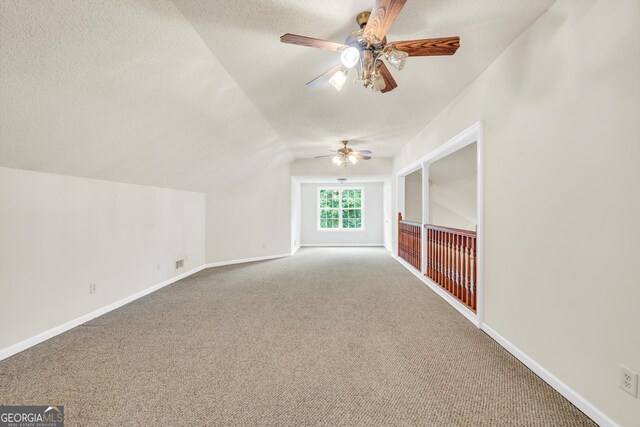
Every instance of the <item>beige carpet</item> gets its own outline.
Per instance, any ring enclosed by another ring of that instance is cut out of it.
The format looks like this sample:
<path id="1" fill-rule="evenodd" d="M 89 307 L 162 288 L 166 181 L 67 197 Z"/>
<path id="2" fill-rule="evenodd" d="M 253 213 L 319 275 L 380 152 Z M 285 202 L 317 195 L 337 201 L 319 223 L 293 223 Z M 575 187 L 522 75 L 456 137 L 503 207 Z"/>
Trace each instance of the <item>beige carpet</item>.
<path id="1" fill-rule="evenodd" d="M 0 363 L 0 404 L 64 404 L 67 426 L 135 425 L 202 426 L 388 426 L 392 425 L 449 426 L 594 426 L 581 412 L 470 323 L 379 248 L 317 248 L 300 250 L 295 257 L 242 265 L 208 269 L 8 359 Z"/>

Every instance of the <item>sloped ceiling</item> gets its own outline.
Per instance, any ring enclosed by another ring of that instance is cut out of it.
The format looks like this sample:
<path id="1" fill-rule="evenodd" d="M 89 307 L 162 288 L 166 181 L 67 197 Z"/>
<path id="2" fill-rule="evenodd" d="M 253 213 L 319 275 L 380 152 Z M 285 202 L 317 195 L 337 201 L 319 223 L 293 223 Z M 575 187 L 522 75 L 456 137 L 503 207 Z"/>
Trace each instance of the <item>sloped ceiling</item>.
<path id="1" fill-rule="evenodd" d="M 354 14 L 372 7 L 373 0 L 300 1 L 146 0 L 39 1 L 5 0 L 0 2 L 0 166 L 199 191 L 289 163 L 292 158 L 323 154 L 341 138 L 355 139 L 379 156 L 390 156 L 422 128 L 520 33 L 552 4 L 553 0 L 410 0 L 389 33 L 389 40 L 461 35 L 462 46 L 454 57 L 412 58 L 404 71 L 394 73 L 400 88 L 382 96 L 349 84 L 339 93 L 329 86 L 313 90 L 303 84 L 338 62 L 337 54 L 279 43 L 279 35 L 289 32 L 341 41 L 355 27 Z"/>
<path id="2" fill-rule="evenodd" d="M 404 71 L 391 70 L 400 87 L 386 94 L 376 94 L 357 85 L 347 84 L 339 94 L 330 84 L 320 88 L 306 88 L 305 83 L 339 63 L 339 54 L 310 48 L 281 44 L 278 38 L 286 32 L 342 42 L 349 33 L 357 29 L 354 17 L 359 12 L 372 9 L 375 0 L 334 0 L 312 1 L 289 0 L 250 1 L 202 0 L 173 0 L 220 61 L 262 113 L 296 157 L 307 157 L 324 154 L 342 139 L 357 139 L 360 147 L 372 149 L 377 156 L 391 156 L 421 129 L 496 58 L 512 40 L 549 8 L 555 0 L 409 0 L 388 33 L 389 41 L 460 35 L 461 47 L 453 57 L 410 58 Z"/>
<path id="3" fill-rule="evenodd" d="M 44 1 L 4 0 L 0 2 L 0 166 L 19 168 L 132 183 L 206 192 L 213 185 L 220 186 L 290 162 L 291 155 L 275 132 L 172 2 L 167 0 L 89 1 L 51 0 Z"/>

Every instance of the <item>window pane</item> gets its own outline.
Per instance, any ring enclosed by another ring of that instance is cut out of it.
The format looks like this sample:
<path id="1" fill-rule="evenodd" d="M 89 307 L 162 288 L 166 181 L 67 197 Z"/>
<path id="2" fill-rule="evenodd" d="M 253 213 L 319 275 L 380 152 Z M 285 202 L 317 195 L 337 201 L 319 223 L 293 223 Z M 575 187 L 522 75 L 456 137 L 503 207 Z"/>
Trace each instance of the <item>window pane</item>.
<path id="1" fill-rule="evenodd" d="M 332 228 L 339 228 L 339 221 L 338 219 L 334 219 L 333 221 L 332 219 Z"/>
<path id="2" fill-rule="evenodd" d="M 354 210 L 353 211 L 354 215 L 353 218 L 361 218 L 361 211 L 360 209 L 356 209 Z"/>
<path id="3" fill-rule="evenodd" d="M 323 208 L 328 207 L 329 202 L 330 198 L 331 192 L 330 190 L 320 190 L 320 207 Z"/>
<path id="4" fill-rule="evenodd" d="M 338 195 L 330 200 L 329 207 L 336 208 L 338 208 L 340 200 L 339 201 Z"/>
<path id="5" fill-rule="evenodd" d="M 362 224 L 361 219 L 360 219 L 349 220 L 352 221 L 353 221 L 353 227 L 351 228 L 362 228 Z"/>
<path id="6" fill-rule="evenodd" d="M 339 218 L 339 211 L 337 210 L 333 210 L 331 211 L 332 215 L 332 218 L 336 220 L 340 219 Z"/>
<path id="7" fill-rule="evenodd" d="M 322 228 L 327 228 L 327 220 L 325 219 L 321 219 L 320 226 Z"/>
<path id="8" fill-rule="evenodd" d="M 361 190 L 354 190 L 354 207 L 359 208 L 361 208 L 362 204 L 361 195 Z"/>

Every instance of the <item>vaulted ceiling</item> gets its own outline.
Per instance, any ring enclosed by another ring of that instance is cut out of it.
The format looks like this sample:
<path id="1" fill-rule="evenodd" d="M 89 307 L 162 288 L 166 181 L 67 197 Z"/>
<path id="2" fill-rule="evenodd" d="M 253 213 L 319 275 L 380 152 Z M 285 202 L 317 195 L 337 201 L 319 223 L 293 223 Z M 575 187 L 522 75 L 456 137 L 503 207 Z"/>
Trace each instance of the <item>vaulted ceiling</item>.
<path id="1" fill-rule="evenodd" d="M 310 48 L 281 44 L 279 38 L 282 34 L 292 33 L 341 42 L 358 27 L 354 19 L 358 12 L 373 9 L 375 0 L 325 0 L 321 1 L 275 0 L 267 1 L 173 0 L 219 60 L 265 117 L 282 140 L 297 158 L 323 154 L 343 139 L 356 139 L 361 147 L 370 148 L 379 156 L 391 156 L 433 118 L 501 53 L 511 41 L 548 9 L 555 0 L 408 0 L 387 36 L 390 41 L 453 36 L 461 36 L 461 46 L 453 57 L 411 57 L 403 71 L 391 71 L 400 86 L 387 94 L 374 93 L 356 84 L 349 84 L 339 93 L 330 84 L 320 88 L 305 87 L 305 83 L 339 63 L 339 54 Z"/>
<path id="2" fill-rule="evenodd" d="M 405 70 L 393 73 L 400 87 L 383 95 L 349 84 L 339 93 L 329 86 L 315 89 L 305 88 L 305 83 L 340 61 L 334 53 L 279 43 L 279 36 L 287 32 L 340 41 L 355 28 L 354 15 L 373 6 L 373 0 L 333 0 L 315 1 L 137 0 L 76 2 L 69 0 L 28 1 L 6 0 L 0 2 L 0 166 L 13 167 L 166 187 L 200 190 L 290 162 L 291 158 L 321 155 L 343 138 L 360 140 L 359 146 L 372 149 L 377 156 L 391 156 L 424 126 L 498 56 L 505 47 L 552 4 L 553 0 L 409 0 L 388 35 L 394 40 L 460 35 L 462 46 L 454 57 L 411 58 Z"/>

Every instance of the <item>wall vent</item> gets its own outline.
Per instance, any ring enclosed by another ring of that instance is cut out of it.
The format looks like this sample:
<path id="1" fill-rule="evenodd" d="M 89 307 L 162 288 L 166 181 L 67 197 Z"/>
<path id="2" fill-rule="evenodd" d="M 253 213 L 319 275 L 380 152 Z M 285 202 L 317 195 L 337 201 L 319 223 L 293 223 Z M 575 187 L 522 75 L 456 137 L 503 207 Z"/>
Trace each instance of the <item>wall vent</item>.
<path id="1" fill-rule="evenodd" d="M 184 267 L 184 259 L 179 259 L 181 260 L 176 260 L 175 265 L 175 269 L 177 270 Z"/>

